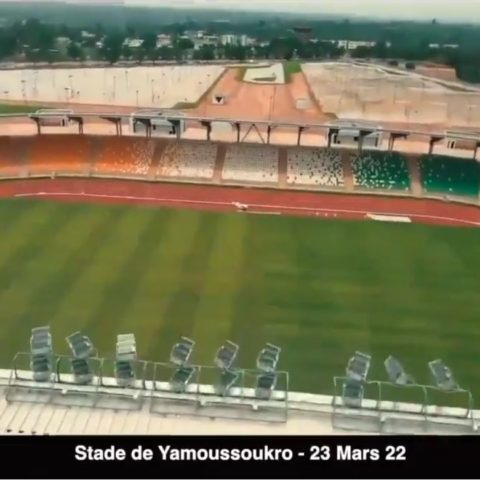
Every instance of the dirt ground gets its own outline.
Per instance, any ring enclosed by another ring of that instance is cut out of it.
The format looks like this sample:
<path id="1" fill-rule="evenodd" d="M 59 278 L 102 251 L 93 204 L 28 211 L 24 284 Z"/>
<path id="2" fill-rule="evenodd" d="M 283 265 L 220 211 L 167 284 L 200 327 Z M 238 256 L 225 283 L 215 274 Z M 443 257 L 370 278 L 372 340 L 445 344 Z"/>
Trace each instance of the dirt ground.
<path id="1" fill-rule="evenodd" d="M 202 116 L 226 118 L 239 120 L 243 119 L 280 121 L 317 122 L 329 121 L 329 118 L 316 103 L 315 99 L 311 96 L 309 87 L 302 73 L 292 74 L 290 84 L 276 85 L 270 84 L 262 85 L 243 82 L 238 80 L 240 69 L 231 67 L 224 75 L 215 87 L 211 94 L 206 96 L 197 108 L 186 111 L 186 113 Z M 225 105 L 214 105 L 212 99 L 214 93 L 224 94 L 228 99 Z M 310 99 L 311 106 L 303 111 L 296 108 L 297 99 Z"/>

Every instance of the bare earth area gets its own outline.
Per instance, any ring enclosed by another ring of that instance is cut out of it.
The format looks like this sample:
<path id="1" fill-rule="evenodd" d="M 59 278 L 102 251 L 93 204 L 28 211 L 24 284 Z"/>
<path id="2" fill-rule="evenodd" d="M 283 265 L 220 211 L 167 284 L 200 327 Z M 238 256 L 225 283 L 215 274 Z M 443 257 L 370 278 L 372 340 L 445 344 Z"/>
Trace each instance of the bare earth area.
<path id="1" fill-rule="evenodd" d="M 256 84 L 244 82 L 238 79 L 241 70 L 232 67 L 225 74 L 214 88 L 211 95 L 206 96 L 196 109 L 188 110 L 188 113 L 201 116 L 225 118 L 238 120 L 247 119 L 269 121 L 290 121 L 321 122 L 326 121 L 330 118 L 317 106 L 315 100 L 311 97 L 308 85 L 303 74 L 292 74 L 290 84 Z M 310 99 L 310 107 L 303 110 L 296 109 L 296 99 Z M 212 95 L 219 93 L 227 98 L 225 105 L 215 105 L 212 100 Z"/>

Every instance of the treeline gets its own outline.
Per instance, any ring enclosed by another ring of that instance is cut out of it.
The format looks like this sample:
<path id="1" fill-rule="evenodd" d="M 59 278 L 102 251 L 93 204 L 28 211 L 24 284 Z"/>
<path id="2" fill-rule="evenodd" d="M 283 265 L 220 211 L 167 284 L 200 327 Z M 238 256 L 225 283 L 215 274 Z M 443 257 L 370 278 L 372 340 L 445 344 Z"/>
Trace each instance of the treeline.
<path id="1" fill-rule="evenodd" d="M 352 22 L 347 20 L 302 21 L 301 26 L 310 29 L 309 38 L 296 34 L 295 28 L 300 24 L 284 18 L 267 21 L 260 19 L 234 23 L 209 20 L 202 22 L 190 19 L 179 22 L 152 27 L 141 23 L 134 23 L 112 27 L 93 22 L 83 27 L 43 22 L 37 19 L 17 20 L 0 28 L 0 60 L 46 61 L 50 62 L 66 60 L 102 60 L 114 63 L 121 59 L 141 61 L 146 60 L 207 60 L 292 59 L 317 60 L 338 58 L 345 55 L 365 59 L 404 60 L 411 63 L 429 61 L 454 67 L 459 78 L 471 82 L 480 83 L 480 27 L 464 25 L 443 25 L 433 21 L 429 24 L 411 23 Z M 184 37 L 186 31 L 202 30 L 208 35 L 230 34 L 245 35 L 255 40 L 254 45 L 205 45 L 196 48 L 192 40 Z M 361 46 L 353 50 L 338 47 L 337 40 L 363 41 L 376 42 L 372 47 Z M 157 35 L 162 33 L 171 35 L 171 45 L 157 46 Z M 140 38 L 144 43 L 139 47 L 131 48 L 123 43 L 126 38 Z M 82 31 L 88 31 L 90 35 L 82 35 Z"/>

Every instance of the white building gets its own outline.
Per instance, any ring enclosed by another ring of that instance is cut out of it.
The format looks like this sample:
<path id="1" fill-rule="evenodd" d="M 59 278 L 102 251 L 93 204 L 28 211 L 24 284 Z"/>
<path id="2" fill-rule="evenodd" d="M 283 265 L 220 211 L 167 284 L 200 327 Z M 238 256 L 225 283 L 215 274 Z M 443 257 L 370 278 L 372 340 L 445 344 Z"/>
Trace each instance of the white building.
<path id="1" fill-rule="evenodd" d="M 133 39 L 128 38 L 124 40 L 123 45 L 126 46 L 130 48 L 137 48 L 141 47 L 145 40 L 136 38 L 134 39 Z"/>
<path id="2" fill-rule="evenodd" d="M 342 40 L 338 40 L 337 47 L 342 48 L 349 50 L 354 50 L 360 47 L 374 47 L 376 44 L 376 42 L 368 41 L 362 41 Z"/>
<path id="3" fill-rule="evenodd" d="M 157 35 L 156 43 L 156 47 L 158 48 L 166 46 L 170 46 L 172 43 L 171 36 L 166 34 L 161 34 Z"/>

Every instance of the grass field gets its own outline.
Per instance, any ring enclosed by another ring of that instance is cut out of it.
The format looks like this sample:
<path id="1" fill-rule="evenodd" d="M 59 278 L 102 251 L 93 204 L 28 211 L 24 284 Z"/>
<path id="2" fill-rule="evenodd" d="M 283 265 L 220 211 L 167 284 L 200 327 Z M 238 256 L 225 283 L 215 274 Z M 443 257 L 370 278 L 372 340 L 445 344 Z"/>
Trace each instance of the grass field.
<path id="1" fill-rule="evenodd" d="M 285 80 L 285 83 L 289 83 L 291 80 L 291 75 L 293 74 L 300 73 L 302 70 L 300 62 L 296 61 L 287 61 L 283 63 L 283 64 Z"/>
<path id="2" fill-rule="evenodd" d="M 384 379 L 383 361 L 390 353 L 398 356 L 419 381 L 429 382 L 427 361 L 440 357 L 450 364 L 459 380 L 480 396 L 479 353 L 480 343 L 480 235 L 477 230 L 317 220 L 305 218 L 227 214 L 120 206 L 73 205 L 25 200 L 1 200 L 0 205 L 0 316 L 2 321 L 0 363 L 7 368 L 15 352 L 28 349 L 29 328 L 50 323 L 58 352 L 66 353 L 65 336 L 80 328 L 92 338 L 102 355 L 113 354 L 115 334 L 133 331 L 136 335 L 141 358 L 166 362 L 172 344 L 183 334 L 197 340 L 193 362 L 210 364 L 216 348 L 227 337 L 241 344 L 239 366 L 254 367 L 256 353 L 266 340 L 284 347 L 279 367 L 290 372 L 292 390 L 331 393 L 333 375 L 342 375 L 347 360 L 357 348 L 373 355 L 371 378 Z"/>
<path id="3" fill-rule="evenodd" d="M 38 106 L 21 104 L 4 104 L 0 103 L 0 114 L 4 114 L 27 113 L 32 113 L 43 107 Z"/>

